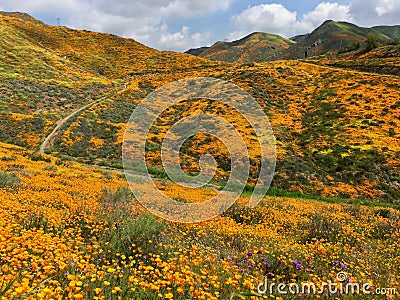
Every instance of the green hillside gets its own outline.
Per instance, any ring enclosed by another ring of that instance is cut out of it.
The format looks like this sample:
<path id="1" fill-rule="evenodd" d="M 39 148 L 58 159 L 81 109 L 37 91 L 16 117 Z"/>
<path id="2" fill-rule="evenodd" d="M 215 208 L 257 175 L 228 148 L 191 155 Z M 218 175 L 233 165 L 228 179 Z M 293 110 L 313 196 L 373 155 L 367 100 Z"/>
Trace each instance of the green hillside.
<path id="1" fill-rule="evenodd" d="M 366 48 L 366 40 L 371 37 L 376 41 L 378 46 L 386 45 L 393 43 L 400 38 L 400 26 L 378 26 L 370 28 L 365 28 L 346 22 L 336 22 L 329 19 L 312 32 L 307 34 L 300 35 L 293 37 L 289 40 L 279 36 L 266 33 L 257 32 L 249 35 L 239 40 L 231 42 L 217 42 L 211 48 L 204 47 L 187 51 L 187 53 L 214 60 L 219 60 L 228 62 L 245 63 L 268 61 L 283 59 L 299 59 L 327 54 L 346 52 L 357 50 L 362 50 Z"/>
<path id="2" fill-rule="evenodd" d="M 258 32 L 249 35 L 239 40 L 231 42 L 218 42 L 209 48 L 201 52 L 198 56 L 214 60 L 219 60 L 229 62 L 247 63 L 252 62 L 258 62 L 271 60 L 275 58 L 277 53 L 278 53 L 290 47 L 294 42 L 277 35 Z"/>
<path id="3" fill-rule="evenodd" d="M 400 25 L 397 25 L 393 26 L 379 26 L 373 27 L 373 29 L 384 34 L 389 37 L 395 40 L 396 40 L 400 39 Z"/>
<path id="4" fill-rule="evenodd" d="M 360 48 L 365 47 L 365 42 L 369 35 L 373 35 L 380 44 L 389 44 L 393 39 L 378 31 L 373 29 L 360 27 L 351 23 L 345 22 L 326 21 L 319 27 L 309 34 L 297 39 L 297 43 L 285 52 L 281 57 L 285 59 L 297 59 L 312 56 L 321 55 L 332 52 L 337 52 L 358 43 L 360 44 Z"/>

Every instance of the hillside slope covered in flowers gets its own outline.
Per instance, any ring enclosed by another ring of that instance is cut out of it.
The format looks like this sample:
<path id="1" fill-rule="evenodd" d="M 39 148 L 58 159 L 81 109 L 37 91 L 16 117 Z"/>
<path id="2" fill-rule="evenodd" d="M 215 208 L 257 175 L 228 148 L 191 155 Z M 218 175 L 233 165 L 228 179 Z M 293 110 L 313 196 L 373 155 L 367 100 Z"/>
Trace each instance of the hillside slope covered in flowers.
<path id="1" fill-rule="evenodd" d="M 344 272 L 346 283 L 370 284 L 371 290 L 387 288 L 386 298 L 395 299 L 388 289 L 400 289 L 400 177 L 400 95 L 398 77 L 359 71 L 349 59 L 333 62 L 329 59 L 233 65 L 215 62 L 182 54 L 154 50 L 132 40 L 110 35 L 50 26 L 21 13 L 0 13 L 0 299 L 256 299 L 261 298 L 298 299 L 299 295 L 262 295 L 256 287 L 266 279 L 275 284 L 283 283 L 314 284 L 319 290 L 330 281 L 339 283 L 338 273 Z M 202 189 L 184 188 L 167 180 L 160 163 L 160 144 L 170 126 L 182 117 L 205 112 L 224 117 L 239 130 L 248 147 L 251 165 L 248 186 L 239 201 L 221 215 L 207 222 L 185 225 L 166 222 L 146 212 L 129 190 L 122 171 L 121 150 L 126 124 L 134 108 L 150 93 L 159 87 L 177 80 L 205 76 L 222 79 L 238 85 L 254 97 L 268 116 L 276 136 L 277 166 L 270 194 L 255 208 L 248 209 L 248 195 L 257 178 L 261 152 L 251 127 L 240 115 L 222 104 L 204 99 L 182 102 L 169 109 L 154 124 L 147 143 L 147 163 L 159 189 L 179 202 L 198 202 L 207 200 L 214 196 L 230 174 L 230 158 L 226 147 L 216 138 L 200 134 L 192 137 L 182 147 L 182 167 L 193 176 L 199 172 L 198 158 L 206 153 L 215 154 L 218 168 L 212 184 Z M 380 49 L 355 59 L 360 65 L 381 64 L 395 68 L 399 63 L 395 48 Z M 35 151 L 60 120 L 97 99 L 104 99 L 77 114 L 62 126 L 59 136 L 44 155 Z M 347 296 L 324 293 L 319 298 L 364 299 L 364 295 Z M 315 299 L 314 295 L 301 294 L 302 299 Z"/>
<path id="2" fill-rule="evenodd" d="M 60 160 L 50 156 L 37 154 L 22 148 L 1 143 L 0 172 L 0 284 L 0 297 L 6 299 L 239 299 L 243 296 L 257 298 L 257 286 L 264 281 L 264 276 L 274 283 L 313 283 L 319 289 L 330 280 L 338 283 L 336 273 L 344 271 L 352 283 L 370 283 L 372 292 L 376 287 L 400 289 L 399 264 L 400 212 L 392 208 L 370 207 L 342 204 L 331 204 L 309 200 L 268 197 L 256 208 L 250 210 L 244 206 L 247 199 L 243 198 L 222 216 L 199 224 L 181 225 L 165 222 L 147 214 L 132 198 L 121 173 L 109 171 Z M 171 196 L 178 195 L 188 201 L 201 201 L 211 196 L 209 190 L 186 191 L 167 184 L 164 188 Z M 304 295 L 303 299 L 314 299 L 312 295 Z M 280 294 L 274 293 L 278 300 Z"/>
<path id="3" fill-rule="evenodd" d="M 234 83 L 248 92 L 260 103 L 269 118 L 277 140 L 277 172 L 272 185 L 278 188 L 335 197 L 356 198 L 398 203 L 399 199 L 400 133 L 400 115 L 398 79 L 393 77 L 320 66 L 304 62 L 281 61 L 250 66 L 230 66 L 151 76 L 134 76 L 130 78 L 128 88 L 125 92 L 91 108 L 76 119 L 56 142 L 53 152 L 72 157 L 79 156 L 81 161 L 88 163 L 103 164 L 120 167 L 122 141 L 126 123 L 137 104 L 152 90 L 179 79 L 202 77 L 215 77 Z M 160 147 L 165 132 L 180 118 L 199 112 L 211 112 L 227 119 L 238 128 L 246 140 L 254 167 L 251 171 L 252 178 L 257 179 L 259 151 L 256 141 L 251 139 L 252 131 L 238 114 L 226 113 L 228 108 L 206 101 L 196 101 L 174 107 L 173 111 L 163 116 L 164 121 L 158 123 L 149 139 L 148 164 L 161 168 Z M 229 165 L 229 157 L 217 140 L 206 136 L 196 136 L 182 148 L 185 159 L 185 170 L 194 174 L 198 171 L 197 161 L 200 155 L 218 150 L 219 173 L 216 180 L 226 177 L 229 172 L 223 165 Z"/>
<path id="4" fill-rule="evenodd" d="M 118 89 L 123 85 L 123 78 L 132 74 L 154 72 L 173 72 L 185 69 L 208 67 L 219 65 L 219 63 L 208 61 L 204 59 L 171 52 L 162 52 L 145 46 L 131 39 L 126 39 L 113 35 L 71 29 L 64 27 L 50 26 L 38 21 L 26 14 L 18 13 L 0 13 L 0 136 L 1 140 L 34 149 L 38 147 L 42 139 L 49 134 L 57 121 L 76 109 Z"/>
<path id="5" fill-rule="evenodd" d="M 111 97 L 78 114 L 63 126 L 53 148 L 46 150 L 50 153 L 91 163 L 121 168 L 121 148 L 125 125 L 134 108 L 144 97 L 157 88 L 179 79 L 209 76 L 229 81 L 246 90 L 260 103 L 269 118 L 277 140 L 277 171 L 273 183 L 275 188 L 317 195 L 398 203 L 400 196 L 400 145 L 400 114 L 398 77 L 355 71 L 356 66 L 372 67 L 371 65 L 385 66 L 393 70 L 399 63 L 395 46 L 378 49 L 362 56 L 335 62 L 327 58 L 242 65 L 224 64 L 182 54 L 154 50 L 131 40 L 115 36 L 46 25 L 26 15 L 13 13 L 0 16 L 2 32 L 2 46 L 0 97 L 1 114 L 0 135 L 3 141 L 36 150 L 59 120 L 78 108 L 106 95 Z M 226 108 L 203 100 L 175 108 L 173 113 L 165 115 L 164 122 L 158 123 L 149 142 L 148 163 L 155 168 L 160 168 L 160 142 L 170 123 L 197 111 L 209 111 L 229 118 L 243 134 L 250 148 L 252 164 L 250 186 L 257 177 L 259 159 L 257 142 L 251 140 L 252 130 L 235 115 L 226 114 Z M 205 136 L 196 136 L 182 148 L 185 159 L 184 167 L 187 172 L 195 174 L 199 170 L 197 161 L 200 155 L 218 149 L 219 170 L 215 180 L 222 185 L 229 172 L 229 157 L 218 140 Z M 116 93 L 124 84 L 127 88 L 122 92 Z"/>

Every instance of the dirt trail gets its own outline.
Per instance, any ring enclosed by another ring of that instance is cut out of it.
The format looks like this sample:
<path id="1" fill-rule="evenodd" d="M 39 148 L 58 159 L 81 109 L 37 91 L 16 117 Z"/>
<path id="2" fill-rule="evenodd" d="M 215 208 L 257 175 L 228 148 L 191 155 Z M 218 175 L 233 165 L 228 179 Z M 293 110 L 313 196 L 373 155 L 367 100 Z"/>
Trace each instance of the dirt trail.
<path id="1" fill-rule="evenodd" d="M 106 100 L 113 96 L 117 93 L 121 92 L 125 90 L 128 84 L 124 84 L 124 86 L 122 89 L 118 90 L 110 95 L 104 96 L 91 102 L 88 104 L 76 110 L 64 118 L 59 120 L 56 122 L 56 126 L 53 130 L 45 139 L 41 145 L 39 151 L 40 153 L 44 153 L 44 151 L 52 146 L 56 137 L 58 136 L 60 132 L 59 131 L 64 124 L 70 119 L 79 113 L 87 109 L 96 104 Z"/>

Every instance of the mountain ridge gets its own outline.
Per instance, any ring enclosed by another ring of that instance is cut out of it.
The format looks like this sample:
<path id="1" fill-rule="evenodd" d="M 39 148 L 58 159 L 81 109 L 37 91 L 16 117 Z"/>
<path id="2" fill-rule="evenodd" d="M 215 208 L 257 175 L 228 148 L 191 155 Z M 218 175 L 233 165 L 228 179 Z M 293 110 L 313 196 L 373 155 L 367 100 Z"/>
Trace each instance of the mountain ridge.
<path id="1" fill-rule="evenodd" d="M 259 32 L 254 32 L 240 39 L 231 42 L 219 41 L 210 47 L 204 47 L 196 49 L 192 49 L 185 52 L 186 53 L 213 60 L 221 60 L 227 62 L 237 62 L 244 63 L 265 61 L 273 58 L 276 51 L 282 51 L 288 48 L 294 42 L 289 39 L 284 38 L 278 35 Z"/>
<path id="2" fill-rule="evenodd" d="M 254 35 L 261 35 L 270 36 L 272 34 L 256 32 L 250 34 L 238 40 L 230 42 L 217 42 L 212 46 L 202 50 L 192 49 L 186 53 L 215 60 L 244 63 L 275 60 L 282 59 L 297 59 L 334 52 L 346 51 L 350 49 L 365 47 L 367 38 L 371 35 L 382 45 L 392 43 L 400 39 L 400 25 L 386 26 L 376 26 L 368 28 L 358 26 L 349 22 L 326 20 L 318 27 L 311 32 L 306 34 L 298 35 L 288 39 L 275 35 L 278 39 L 294 41 L 287 46 L 287 48 L 275 49 L 266 55 L 258 56 L 255 54 L 263 51 L 262 47 L 244 47 L 243 52 L 247 54 L 247 59 L 243 59 L 234 53 L 227 53 L 227 49 L 231 45 L 243 45 L 243 41 L 247 41 Z"/>
<path id="3" fill-rule="evenodd" d="M 133 39 L 120 37 L 113 34 L 93 32 L 92 31 L 72 29 L 64 26 L 55 26 L 49 25 L 35 19 L 26 13 L 14 12 L 0 12 L 0 22 L 3 27 L 7 27 L 9 32 L 2 37 L 7 39 L 7 34 L 14 33 L 19 36 L 23 36 L 23 39 L 30 42 L 32 47 L 39 47 L 57 56 L 59 60 L 68 63 L 77 64 L 95 75 L 100 76 L 107 75 L 114 78 L 123 77 L 132 73 L 155 68 L 167 71 L 169 64 L 173 64 L 186 63 L 179 68 L 189 68 L 198 65 L 208 64 L 201 58 L 197 58 L 193 60 L 193 55 L 185 59 L 180 59 L 184 54 L 167 51 L 160 51 L 141 44 Z M 12 49 L 8 49 L 8 52 L 15 51 Z M 27 21 L 30 26 L 25 26 Z"/>

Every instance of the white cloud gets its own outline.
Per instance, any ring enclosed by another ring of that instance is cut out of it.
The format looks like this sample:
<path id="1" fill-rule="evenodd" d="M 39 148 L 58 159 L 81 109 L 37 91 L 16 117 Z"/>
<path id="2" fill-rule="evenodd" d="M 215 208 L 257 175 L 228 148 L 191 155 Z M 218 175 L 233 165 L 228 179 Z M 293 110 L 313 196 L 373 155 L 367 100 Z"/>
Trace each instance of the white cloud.
<path id="1" fill-rule="evenodd" d="M 270 32 L 281 34 L 285 34 L 287 32 L 287 28 L 288 24 L 293 24 L 296 22 L 297 14 L 296 12 L 291 12 L 282 5 L 280 4 L 259 4 L 261 5 L 254 6 L 247 9 L 241 13 L 232 17 L 233 24 L 239 29 L 239 32 L 265 31 Z"/>
<path id="2" fill-rule="evenodd" d="M 312 11 L 307 13 L 303 15 L 302 19 L 299 23 L 306 28 L 314 28 L 320 25 L 325 21 L 331 19 L 338 21 L 346 21 L 353 22 L 354 19 L 350 12 L 350 5 L 339 5 L 338 3 L 322 2 Z"/>
<path id="3" fill-rule="evenodd" d="M 351 12 L 354 16 L 355 22 L 362 26 L 387 25 L 395 25 L 400 24 L 400 1 L 396 0 L 352 0 Z"/>
<path id="4" fill-rule="evenodd" d="M 339 21 L 353 21 L 354 19 L 350 11 L 350 5 L 341 5 L 337 3 L 323 2 L 318 4 L 314 10 L 305 14 L 299 19 L 296 12 L 289 11 L 287 8 L 280 4 L 262 4 L 248 8 L 239 14 L 232 17 L 232 22 L 238 30 L 230 34 L 230 38 L 236 36 L 240 33 L 244 33 L 244 34 L 256 31 L 261 31 L 278 34 L 288 37 L 298 34 L 306 33 L 311 31 L 328 19 L 331 19 Z"/>
<path id="5" fill-rule="evenodd" d="M 16 0 L 12 1 L 0 0 L 0 7 L 4 10 L 16 10 L 36 14 L 50 14 L 61 18 L 61 23 L 70 27 L 117 34 L 121 36 L 133 38 L 152 47 L 164 50 L 166 49 L 180 51 L 210 43 L 210 33 L 191 33 L 189 27 L 185 26 L 179 32 L 171 32 L 168 26 L 168 22 L 180 17 L 184 23 L 188 18 L 199 17 L 220 10 L 226 10 L 234 0 L 204 0 L 200 1 L 182 0 L 101 0 L 96 1 L 88 0 L 83 1 L 77 0 L 63 0 L 62 2 L 51 0 Z"/>
<path id="6" fill-rule="evenodd" d="M 400 8 L 400 4 L 398 0 L 382 0 L 380 1 L 379 1 L 377 6 L 375 10 L 379 17 L 380 17 L 396 10 L 399 12 Z"/>
<path id="7" fill-rule="evenodd" d="M 209 33 L 197 33 L 191 34 L 188 26 L 183 26 L 181 31 L 170 33 L 167 31 L 161 34 L 160 40 L 160 44 L 166 49 L 187 49 L 196 47 L 200 47 L 207 43 L 211 36 Z"/>
<path id="8" fill-rule="evenodd" d="M 347 2 L 346 6 L 335 2 L 321 2 L 313 10 L 302 15 L 290 10 L 281 4 L 262 4 L 251 7 L 232 16 L 232 24 L 220 24 L 213 19 L 215 32 L 192 32 L 190 25 L 194 20 L 201 17 L 206 18 L 210 14 L 217 11 L 226 11 L 230 13 L 229 9 L 232 3 L 239 0 L 75 0 L 64 0 L 60 1 L 50 0 L 0 0 L 0 10 L 15 11 L 21 11 L 41 16 L 49 16 L 55 19 L 60 16 L 62 24 L 70 27 L 110 33 L 133 38 L 145 44 L 158 49 L 179 50 L 184 50 L 188 48 L 211 44 L 216 40 L 214 34 L 222 34 L 227 25 L 232 25 L 231 32 L 227 37 L 231 40 L 240 38 L 254 31 L 261 31 L 275 33 L 288 37 L 299 34 L 310 32 L 327 19 L 350 21 L 362 26 L 385 25 L 400 24 L 400 0 L 341 0 Z M 338 0 L 324 0 L 328 1 L 340 1 Z M 172 29 L 170 25 L 175 25 Z"/>
<path id="9" fill-rule="evenodd" d="M 226 39 L 226 40 L 231 41 L 238 40 L 246 36 L 247 33 L 248 35 L 248 32 L 243 31 L 239 30 L 237 31 L 231 32 Z"/>
<path id="10" fill-rule="evenodd" d="M 101 10 L 105 12 L 114 14 L 116 15 L 134 17 L 140 17 L 144 14 L 151 16 L 155 16 L 165 18 L 187 17 L 198 16 L 220 10 L 226 10 L 233 1 L 231 0 L 221 0 L 217 1 L 211 0 L 194 1 L 190 0 L 148 0 L 144 1 L 140 0 L 116 0 L 112 1 L 108 0 L 100 0 L 96 6 Z"/>

